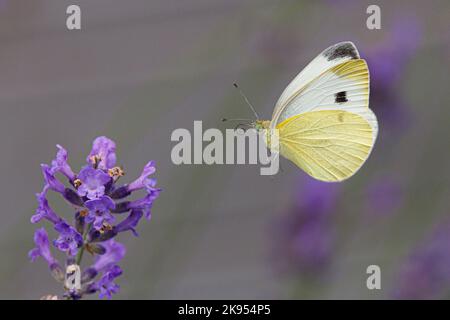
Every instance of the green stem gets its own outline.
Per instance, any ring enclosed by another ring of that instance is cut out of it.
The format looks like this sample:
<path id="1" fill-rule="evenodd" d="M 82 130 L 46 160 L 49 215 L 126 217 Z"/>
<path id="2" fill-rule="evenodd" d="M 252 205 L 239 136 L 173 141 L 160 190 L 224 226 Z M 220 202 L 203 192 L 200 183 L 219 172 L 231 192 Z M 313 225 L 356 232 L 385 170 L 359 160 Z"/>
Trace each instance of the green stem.
<path id="1" fill-rule="evenodd" d="M 90 223 L 85 230 L 83 234 L 83 242 L 82 246 L 78 252 L 76 258 L 76 264 L 79 265 L 80 265 L 83 255 L 85 248 L 86 241 L 87 237 L 88 234 L 91 229 L 92 225 L 92 223 Z"/>
<path id="2" fill-rule="evenodd" d="M 78 251 L 76 259 L 76 264 L 79 265 L 80 265 L 83 255 L 85 247 L 84 242 L 83 240 L 83 244 L 79 251 Z"/>

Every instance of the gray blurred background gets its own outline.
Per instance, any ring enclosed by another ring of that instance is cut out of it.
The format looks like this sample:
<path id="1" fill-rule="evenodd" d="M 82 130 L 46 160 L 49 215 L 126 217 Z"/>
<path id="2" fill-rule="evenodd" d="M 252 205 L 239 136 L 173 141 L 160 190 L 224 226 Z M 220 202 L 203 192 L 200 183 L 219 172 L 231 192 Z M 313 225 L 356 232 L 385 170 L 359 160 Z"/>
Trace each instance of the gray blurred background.
<path id="1" fill-rule="evenodd" d="M 227 298 L 283 299 L 326 298 L 448 298 L 450 279 L 450 191 L 449 144 L 450 5 L 449 1 L 296 1 L 236 0 L 132 1 L 0 0 L 0 145 L 1 149 L 0 298 L 35 299 L 47 293 L 61 294 L 42 260 L 30 264 L 26 254 L 33 246 L 34 226 L 29 221 L 36 207 L 35 195 L 43 185 L 39 164 L 53 160 L 57 142 L 69 150 L 69 161 L 75 170 L 83 164 L 95 137 L 104 134 L 118 143 L 118 162 L 125 167 L 129 182 L 150 158 L 156 160 L 158 183 L 164 190 L 154 207 L 152 221 L 141 221 L 138 238 L 122 233 L 118 240 L 126 243 L 129 252 L 121 264 L 125 274 L 117 280 L 122 290 L 116 298 L 126 299 Z M 174 166 L 170 159 L 172 131 L 177 128 L 192 129 L 194 120 L 203 120 L 203 127 L 224 129 L 234 125 L 220 122 L 221 117 L 252 117 L 231 83 L 238 81 L 263 118 L 269 118 L 277 98 L 289 81 L 316 55 L 331 44 L 351 39 L 369 64 L 372 78 L 371 107 L 379 118 L 380 135 L 372 155 L 358 174 L 341 185 L 316 183 L 286 160 L 280 160 L 283 171 L 274 177 L 260 176 L 258 166 L 207 165 Z M 67 5 L 79 4 L 82 11 L 82 31 L 67 31 L 65 23 Z M 366 289 L 366 267 L 374 263 L 382 267 L 382 290 Z M 382 12 L 382 30 L 366 29 L 367 5 L 378 4 Z M 58 213 L 70 218 L 71 212 L 57 197 L 52 204 Z"/>

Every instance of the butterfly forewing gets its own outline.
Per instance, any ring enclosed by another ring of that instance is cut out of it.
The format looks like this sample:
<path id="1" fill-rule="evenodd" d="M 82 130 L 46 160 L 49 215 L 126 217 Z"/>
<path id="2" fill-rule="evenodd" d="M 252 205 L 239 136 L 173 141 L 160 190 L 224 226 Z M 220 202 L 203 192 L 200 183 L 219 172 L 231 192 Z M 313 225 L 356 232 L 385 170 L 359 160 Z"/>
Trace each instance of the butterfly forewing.
<path id="1" fill-rule="evenodd" d="M 301 89 L 320 75 L 331 68 L 350 60 L 355 59 L 359 59 L 359 53 L 355 46 L 352 42 L 341 42 L 326 49 L 313 60 L 295 77 L 282 93 L 276 104 L 272 118 L 277 118 L 277 115 L 285 108 L 292 96 L 298 95 Z"/>
<path id="2" fill-rule="evenodd" d="M 278 124 L 296 115 L 312 111 L 329 110 L 343 110 L 355 113 L 360 115 L 367 120 L 373 129 L 373 139 L 376 139 L 378 128 L 376 119 L 373 114 L 368 108 L 369 102 L 369 73 L 367 65 L 365 61 L 361 59 L 356 59 L 345 62 L 331 68 L 306 85 L 297 96 L 292 96 L 285 108 L 281 112 L 278 117 L 274 121 Z"/>

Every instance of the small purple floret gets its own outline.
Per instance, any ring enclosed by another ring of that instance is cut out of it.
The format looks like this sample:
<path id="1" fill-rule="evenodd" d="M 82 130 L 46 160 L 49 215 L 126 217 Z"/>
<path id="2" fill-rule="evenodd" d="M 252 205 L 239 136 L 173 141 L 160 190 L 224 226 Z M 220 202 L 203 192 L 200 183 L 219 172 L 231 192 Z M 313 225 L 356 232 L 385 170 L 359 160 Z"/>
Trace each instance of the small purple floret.
<path id="1" fill-rule="evenodd" d="M 110 299 L 112 298 L 112 294 L 117 294 L 120 288 L 119 285 L 115 284 L 113 281 L 122 274 L 122 269 L 118 266 L 116 265 L 112 267 L 102 276 L 97 285 L 98 290 L 100 291 L 99 294 L 99 298 L 106 298 Z"/>
<path id="2" fill-rule="evenodd" d="M 59 145 L 57 145 L 58 151 L 55 159 L 52 161 L 51 166 L 51 170 L 53 173 L 60 172 L 64 175 L 71 181 L 73 181 L 75 177 L 75 175 L 68 163 L 67 161 L 68 157 L 68 153 L 66 149 Z"/>
<path id="3" fill-rule="evenodd" d="M 106 252 L 102 255 L 97 256 L 95 261 L 92 267 L 98 272 L 102 272 L 112 266 L 116 264 L 123 259 L 126 253 L 126 246 L 112 239 L 101 243 L 106 250 Z"/>
<path id="4" fill-rule="evenodd" d="M 85 204 L 89 212 L 85 219 L 85 223 L 89 223 L 93 222 L 93 225 L 97 231 L 103 228 L 104 222 L 110 224 L 114 222 L 115 218 L 111 215 L 110 211 L 115 208 L 115 203 L 110 197 L 106 196 L 101 196 L 100 198 L 92 200 L 87 201 Z"/>
<path id="5" fill-rule="evenodd" d="M 59 233 L 59 237 L 53 241 L 53 245 L 60 250 L 67 253 L 71 256 L 77 255 L 78 249 L 82 244 L 83 242 L 82 236 L 73 227 L 69 225 L 65 222 L 61 222 L 55 225 L 55 230 Z"/>
<path id="6" fill-rule="evenodd" d="M 36 229 L 34 236 L 34 240 L 36 247 L 30 251 L 28 255 L 33 263 L 39 256 L 45 259 L 49 266 L 50 267 L 58 262 L 52 255 L 50 249 L 50 245 L 47 232 L 44 228 Z"/>
<path id="7" fill-rule="evenodd" d="M 63 193 L 65 189 L 65 187 L 59 180 L 58 181 L 54 175 L 54 174 L 49 166 L 45 164 L 41 164 L 41 169 L 44 176 L 45 181 L 51 190 L 61 193 Z"/>
<path id="8" fill-rule="evenodd" d="M 116 147 L 115 142 L 106 137 L 102 136 L 98 137 L 94 140 L 92 149 L 87 159 L 88 163 L 93 164 L 93 157 L 98 157 L 99 161 L 97 165 L 99 169 L 106 170 L 111 168 L 115 166 L 116 162 L 116 152 L 115 154 Z"/>
<path id="9" fill-rule="evenodd" d="M 128 189 L 129 191 L 133 191 L 145 188 L 145 185 L 149 182 L 146 180 L 150 179 L 147 177 L 152 174 L 156 171 L 155 162 L 153 161 L 149 161 L 145 166 L 141 174 L 136 180 L 132 182 L 128 185 Z"/>
<path id="10" fill-rule="evenodd" d="M 109 182 L 111 178 L 108 174 L 103 171 L 99 169 L 95 169 L 90 166 L 86 166 L 79 172 L 78 178 L 81 182 L 81 184 L 78 188 L 78 194 L 81 196 L 85 196 L 89 199 L 95 199 L 100 197 L 104 195 L 105 185 Z"/>

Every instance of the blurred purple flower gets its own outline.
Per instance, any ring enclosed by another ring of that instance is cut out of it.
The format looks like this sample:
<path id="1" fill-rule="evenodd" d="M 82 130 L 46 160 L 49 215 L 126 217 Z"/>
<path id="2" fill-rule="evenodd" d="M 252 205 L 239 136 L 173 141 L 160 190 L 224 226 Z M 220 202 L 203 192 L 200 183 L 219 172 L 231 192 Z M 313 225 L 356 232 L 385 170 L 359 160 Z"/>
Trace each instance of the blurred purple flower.
<path id="1" fill-rule="evenodd" d="M 85 270 L 83 274 L 83 282 L 87 282 L 91 280 L 99 274 L 104 273 L 123 259 L 126 253 L 126 247 L 122 244 L 112 239 L 109 240 L 104 242 L 103 241 L 102 246 L 106 251 L 101 255 L 96 256 L 94 264 Z"/>
<path id="2" fill-rule="evenodd" d="M 367 192 L 367 209 L 364 211 L 375 216 L 388 216 L 398 209 L 402 203 L 404 197 L 400 183 L 395 179 L 391 177 L 384 177 L 386 178 L 378 179 L 368 185 Z"/>
<path id="3" fill-rule="evenodd" d="M 113 141 L 105 137 L 100 137 L 94 140 L 92 149 L 87 159 L 89 165 L 83 167 L 78 174 L 72 171 L 67 161 L 67 151 L 61 146 L 57 145 L 58 149 L 57 155 L 50 166 L 42 163 L 41 167 L 45 182 L 42 192 L 37 194 L 38 207 L 31 219 L 31 223 L 37 223 L 44 219 L 52 223 L 58 234 L 58 238 L 53 240 L 53 245 L 58 249 L 66 253 L 68 264 L 80 264 L 84 250 L 88 251 L 96 257 L 93 265 L 82 272 L 82 282 L 83 286 L 80 290 L 72 288 L 66 288 L 65 296 L 72 299 L 81 299 L 83 295 L 99 292 L 100 296 L 110 298 L 112 294 L 117 292 L 119 287 L 112 281 L 123 272 L 116 264 L 124 257 L 126 249 L 124 245 L 117 243 L 113 239 L 118 233 L 130 230 L 137 236 L 136 228 L 144 213 L 149 219 L 153 203 L 162 190 L 156 187 L 156 179 L 148 177 L 156 171 L 154 160 L 148 162 L 139 177 L 129 184 L 117 185 L 118 179 L 125 174 L 121 167 L 114 167 L 116 160 L 116 146 Z M 50 253 L 48 236 L 44 229 L 39 229 L 35 236 L 36 248 L 30 251 L 29 255 L 32 260 L 41 255 L 48 263 L 59 267 L 52 269 L 52 273 L 58 281 L 64 280 L 64 273 Z M 61 194 L 74 208 L 73 216 L 74 222 L 73 226 L 61 218 L 53 211 L 48 202 L 47 197 L 48 190 L 52 190 Z M 131 201 L 125 200 L 116 204 L 115 199 L 123 199 L 136 190 L 141 190 L 146 193 L 141 199 Z M 61 173 L 69 179 L 70 187 L 65 187 L 54 174 Z M 116 225 L 112 225 L 117 219 L 111 214 L 128 213 L 130 214 Z M 100 275 L 100 280 L 95 281 L 96 275 Z"/>
<path id="4" fill-rule="evenodd" d="M 120 267 L 116 265 L 108 269 L 104 274 L 98 282 L 96 286 L 98 288 L 99 292 L 99 298 L 103 298 L 105 297 L 109 299 L 113 298 L 112 297 L 112 294 L 114 294 L 118 293 L 120 286 L 114 283 L 115 278 L 119 277 L 122 273 L 122 271 Z"/>
<path id="5" fill-rule="evenodd" d="M 95 262 L 92 267 L 98 271 L 96 272 L 102 272 L 112 266 L 116 264 L 123 259 L 126 253 L 126 247 L 122 244 L 112 239 L 103 243 L 106 250 L 104 254 L 97 256 Z"/>
<path id="6" fill-rule="evenodd" d="M 285 269 L 310 273 L 317 273 L 325 269 L 331 257 L 333 248 L 334 238 L 334 231 L 332 223 L 332 214 L 337 201 L 338 190 L 339 186 L 335 184 L 320 182 L 308 177 L 308 179 L 300 190 L 299 196 L 294 206 L 282 222 L 281 229 L 281 233 L 277 248 L 277 254 L 282 256 L 277 260 L 282 262 L 281 267 Z"/>
<path id="7" fill-rule="evenodd" d="M 416 248 L 402 265 L 392 294 L 393 297 L 399 299 L 432 299 L 446 293 L 450 284 L 450 224 L 448 223 L 440 226 L 432 233 L 430 237 Z"/>
<path id="8" fill-rule="evenodd" d="M 369 66 L 371 79 L 371 107 L 376 113 L 380 123 L 385 127 L 391 130 L 403 129 L 407 122 L 409 115 L 406 106 L 399 93 L 401 81 L 406 75 L 405 72 L 412 58 L 416 52 L 420 44 L 422 37 L 421 26 L 416 16 L 405 16 L 398 19 L 385 35 L 382 41 L 364 51 L 362 54 L 363 58 L 367 60 Z"/>

